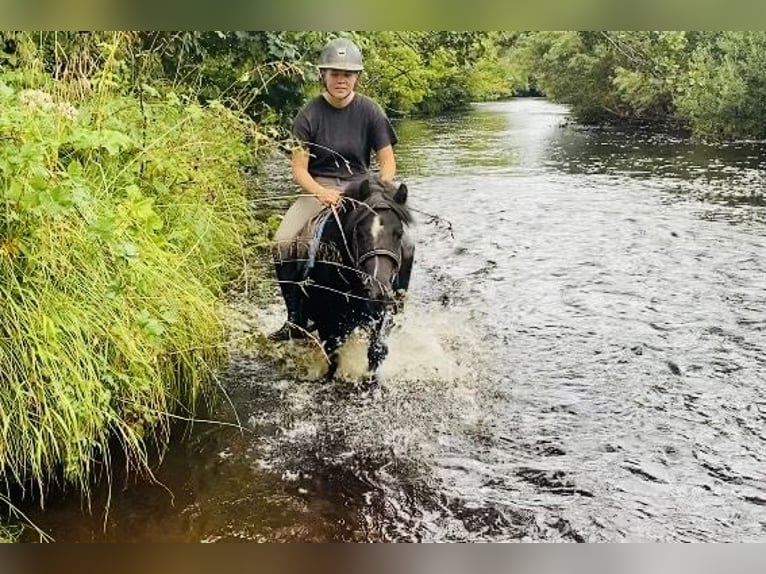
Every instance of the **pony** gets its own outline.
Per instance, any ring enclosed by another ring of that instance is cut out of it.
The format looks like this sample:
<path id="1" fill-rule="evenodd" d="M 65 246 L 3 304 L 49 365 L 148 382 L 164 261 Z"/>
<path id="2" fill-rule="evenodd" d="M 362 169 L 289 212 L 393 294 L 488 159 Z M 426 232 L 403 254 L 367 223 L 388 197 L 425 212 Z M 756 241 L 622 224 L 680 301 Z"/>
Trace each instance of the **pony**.
<path id="1" fill-rule="evenodd" d="M 311 222 L 313 237 L 309 245 L 307 260 L 282 261 L 283 266 L 298 266 L 291 269 L 277 269 L 278 277 L 293 275 L 298 268 L 302 314 L 313 325 L 329 362 L 324 381 L 335 379 L 339 359 L 338 352 L 350 334 L 358 327 L 366 329 L 369 335 L 368 358 L 368 383 L 377 383 L 377 370 L 388 354 L 387 338 L 393 325 L 393 315 L 401 309 L 404 294 L 408 287 L 414 259 L 414 246 L 404 239 L 406 229 L 413 221 L 407 202 L 408 190 L 406 184 L 384 181 L 375 174 L 350 184 L 345 188 L 341 204 L 335 208 L 325 210 Z"/>

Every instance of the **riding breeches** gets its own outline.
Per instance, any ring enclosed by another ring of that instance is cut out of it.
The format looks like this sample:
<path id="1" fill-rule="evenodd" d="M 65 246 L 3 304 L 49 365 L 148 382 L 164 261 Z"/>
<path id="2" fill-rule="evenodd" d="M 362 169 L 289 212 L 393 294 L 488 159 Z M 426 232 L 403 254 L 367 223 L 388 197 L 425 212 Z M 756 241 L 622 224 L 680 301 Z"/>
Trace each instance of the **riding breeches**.
<path id="1" fill-rule="evenodd" d="M 286 212 L 281 223 L 274 236 L 275 247 L 283 258 L 295 257 L 304 258 L 308 249 L 304 241 L 299 241 L 299 235 L 304 229 L 307 223 L 319 214 L 327 206 L 312 195 L 308 194 L 300 196 Z M 350 182 L 342 179 L 316 176 L 314 179 L 323 186 L 333 188 L 342 192 Z M 297 253 L 290 251 L 297 248 Z"/>

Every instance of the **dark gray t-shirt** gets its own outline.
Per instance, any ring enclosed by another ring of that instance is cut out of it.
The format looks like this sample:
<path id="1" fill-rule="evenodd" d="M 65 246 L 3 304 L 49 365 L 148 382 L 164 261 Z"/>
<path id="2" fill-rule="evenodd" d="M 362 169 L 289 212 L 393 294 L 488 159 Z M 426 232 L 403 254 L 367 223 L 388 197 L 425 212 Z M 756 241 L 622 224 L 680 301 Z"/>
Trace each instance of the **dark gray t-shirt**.
<path id="1" fill-rule="evenodd" d="M 398 140 L 396 133 L 381 106 L 369 97 L 356 93 L 351 103 L 343 108 L 336 108 L 330 104 L 320 95 L 308 102 L 297 114 L 293 123 L 293 134 L 310 153 L 308 171 L 313 176 L 336 177 L 344 179 L 351 179 L 368 173 L 370 165 L 372 151 L 377 151 L 386 146 L 396 144 Z"/>

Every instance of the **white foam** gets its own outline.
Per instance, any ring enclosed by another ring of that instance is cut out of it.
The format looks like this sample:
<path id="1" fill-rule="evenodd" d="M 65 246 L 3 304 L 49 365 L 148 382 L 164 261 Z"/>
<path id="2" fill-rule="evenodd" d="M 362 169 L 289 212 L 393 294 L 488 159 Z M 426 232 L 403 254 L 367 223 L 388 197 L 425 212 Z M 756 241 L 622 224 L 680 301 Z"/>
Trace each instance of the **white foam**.
<path id="1" fill-rule="evenodd" d="M 472 377 L 476 370 L 477 350 L 481 340 L 472 332 L 470 317 L 454 309 L 434 304 L 428 306 L 409 305 L 402 314 L 396 316 L 396 324 L 388 339 L 389 353 L 379 370 L 379 375 L 382 381 L 434 379 L 442 381 L 455 381 Z M 327 359 L 317 342 L 293 341 L 276 345 L 271 349 L 264 349 L 264 353 L 279 355 L 298 378 L 319 379 L 327 369 Z M 366 376 L 368 336 L 357 329 L 340 350 L 338 376 L 344 380 L 358 380 Z M 276 328 L 281 324 L 283 312 L 279 304 L 253 309 L 253 321 L 264 334 Z"/>

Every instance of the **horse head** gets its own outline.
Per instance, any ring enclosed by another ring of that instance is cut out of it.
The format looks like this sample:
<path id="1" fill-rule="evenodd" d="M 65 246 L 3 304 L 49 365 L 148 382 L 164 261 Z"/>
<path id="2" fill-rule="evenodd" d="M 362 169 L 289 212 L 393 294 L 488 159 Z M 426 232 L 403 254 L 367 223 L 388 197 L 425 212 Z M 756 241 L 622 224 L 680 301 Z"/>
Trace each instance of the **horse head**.
<path id="1" fill-rule="evenodd" d="M 394 293 L 393 284 L 402 263 L 402 240 L 406 226 L 410 224 L 412 219 L 406 203 L 408 192 L 406 185 L 382 180 L 377 176 L 372 176 L 346 189 L 343 201 L 351 201 L 353 208 L 343 229 L 350 240 L 350 252 L 353 264 L 360 274 L 366 297 L 375 302 L 387 304 L 392 302 Z"/>

